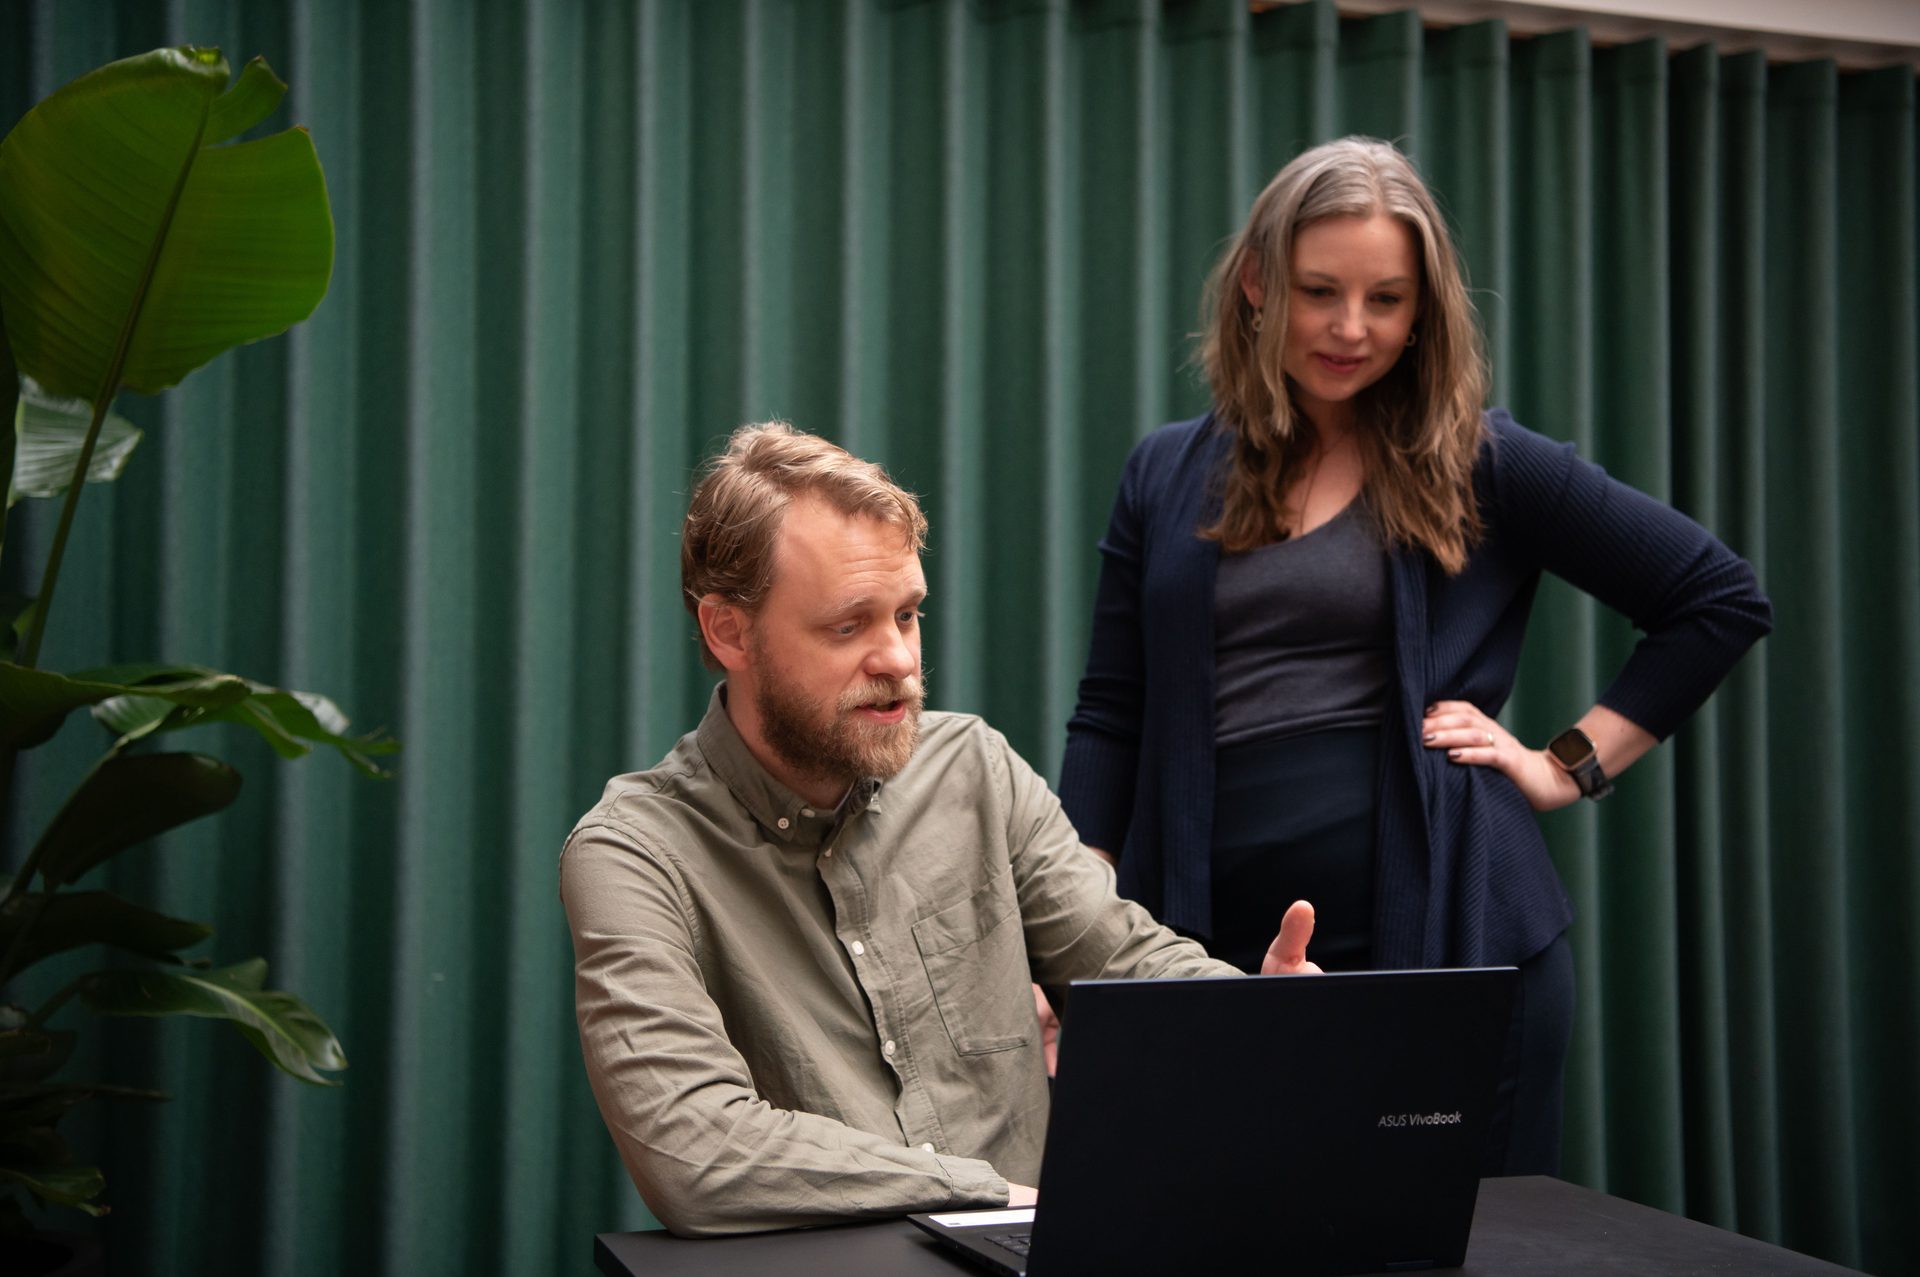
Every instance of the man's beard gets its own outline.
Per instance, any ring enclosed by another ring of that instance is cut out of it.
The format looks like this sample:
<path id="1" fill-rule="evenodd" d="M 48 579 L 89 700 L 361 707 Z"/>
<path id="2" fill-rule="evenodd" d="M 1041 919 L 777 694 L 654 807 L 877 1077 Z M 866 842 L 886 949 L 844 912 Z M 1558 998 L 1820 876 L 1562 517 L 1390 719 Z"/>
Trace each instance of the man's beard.
<path id="1" fill-rule="evenodd" d="M 924 677 L 911 676 L 903 680 L 877 679 L 842 694 L 832 706 L 799 690 L 770 662 L 762 660 L 755 699 L 764 738 L 775 753 L 798 773 L 846 786 L 863 777 L 891 778 L 905 766 L 917 745 L 919 716 L 924 702 Z M 855 712 L 861 707 L 883 705 L 896 701 L 904 702 L 906 713 L 899 722 L 885 725 L 861 720 Z"/>

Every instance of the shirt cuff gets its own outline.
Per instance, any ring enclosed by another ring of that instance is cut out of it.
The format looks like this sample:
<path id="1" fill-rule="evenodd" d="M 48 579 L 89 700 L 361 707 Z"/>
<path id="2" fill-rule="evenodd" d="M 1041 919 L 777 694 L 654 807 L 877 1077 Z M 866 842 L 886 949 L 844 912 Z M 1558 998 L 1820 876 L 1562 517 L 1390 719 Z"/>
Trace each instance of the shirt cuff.
<path id="1" fill-rule="evenodd" d="M 1010 1184 L 987 1161 L 936 1154 L 935 1158 L 953 1189 L 955 1196 L 953 1205 L 957 1207 L 985 1207 L 1006 1205 L 1010 1196 Z"/>

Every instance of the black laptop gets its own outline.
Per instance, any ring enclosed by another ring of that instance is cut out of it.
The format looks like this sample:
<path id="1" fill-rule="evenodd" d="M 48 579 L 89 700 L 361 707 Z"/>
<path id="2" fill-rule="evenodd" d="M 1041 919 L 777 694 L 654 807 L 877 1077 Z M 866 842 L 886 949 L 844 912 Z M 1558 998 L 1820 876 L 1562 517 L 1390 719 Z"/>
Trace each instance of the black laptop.
<path id="1" fill-rule="evenodd" d="M 1296 976 L 1080 982 L 1071 986 L 1036 1208 L 910 1215 L 913 1223 L 992 1270 L 1021 1277 L 1058 1277 L 1078 1273 L 1358 1273 L 1460 1266 L 1464 1258 L 1517 972 L 1506 968 Z"/>

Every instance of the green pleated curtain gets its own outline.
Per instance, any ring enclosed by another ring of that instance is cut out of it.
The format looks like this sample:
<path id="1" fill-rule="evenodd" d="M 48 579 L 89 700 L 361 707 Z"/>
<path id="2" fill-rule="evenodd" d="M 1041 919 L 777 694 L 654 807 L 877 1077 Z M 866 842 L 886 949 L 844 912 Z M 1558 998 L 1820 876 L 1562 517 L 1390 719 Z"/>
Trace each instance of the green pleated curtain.
<path id="1" fill-rule="evenodd" d="M 1427 31 L 1412 12 L 1345 21 L 1324 1 L 1253 12 L 1230 0 L 833 2 L 16 0 L 0 6 L 0 126 L 95 64 L 183 41 L 265 56 L 293 87 L 275 122 L 309 126 L 328 174 L 340 249 L 329 298 L 292 336 L 229 355 L 163 398 L 123 402 L 149 436 L 122 481 L 85 501 L 45 653 L 55 669 L 163 655 L 331 693 L 357 720 L 405 739 L 396 780 L 368 783 L 331 757 L 280 764 L 253 739 L 208 736 L 248 777 L 233 810 L 114 864 L 113 888 L 216 923 L 215 956 L 261 955 L 337 1029 L 353 1063 L 338 1091 L 277 1077 L 228 1029 L 202 1023 L 111 1023 L 92 1034 L 73 1070 L 164 1087 L 171 1105 L 109 1109 L 70 1125 L 107 1164 L 115 1272 L 322 1273 L 587 1272 L 591 1233 L 648 1222 L 593 1109 L 578 1059 L 555 855 L 608 775 L 648 765 L 695 721 L 707 691 L 677 596 L 677 528 L 693 464 L 736 423 L 780 414 L 886 463 L 924 495 L 933 525 L 928 663 L 937 704 L 982 712 L 1043 770 L 1056 767 L 1083 657 L 1098 538 L 1124 454 L 1142 432 L 1206 403 L 1186 360 L 1202 274 L 1266 177 L 1302 146 L 1353 130 L 1399 140 L 1430 174 L 1460 235 L 1488 332 L 1499 402 L 1695 516 L 1757 565 L 1778 625 L 1701 713 L 1607 800 L 1543 820 L 1575 904 L 1580 1010 L 1566 1106 L 1568 1178 L 1880 1273 L 1920 1272 L 1920 738 L 1920 299 L 1914 69 L 1857 72 L 1649 43 L 1598 49 L 1580 29 L 1521 39 L 1496 22 Z M 1537 743 L 1589 705 L 1633 640 L 1627 624 L 1554 581 L 1542 592 L 1508 723 Z M 3 823 L 10 864 L 105 739 L 84 721 L 24 760 Z M 50 536 L 50 510 L 22 508 L 8 532 L 4 585 L 31 586 Z"/>

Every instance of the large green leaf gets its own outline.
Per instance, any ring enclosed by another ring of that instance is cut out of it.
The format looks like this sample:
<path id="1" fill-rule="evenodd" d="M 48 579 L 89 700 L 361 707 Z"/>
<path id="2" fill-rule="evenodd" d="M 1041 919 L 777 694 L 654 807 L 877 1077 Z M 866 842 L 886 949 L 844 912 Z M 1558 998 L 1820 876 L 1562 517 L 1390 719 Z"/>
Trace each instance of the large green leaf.
<path id="1" fill-rule="evenodd" d="M 97 1167 L 76 1165 L 61 1167 L 39 1168 L 16 1167 L 0 1162 L 0 1180 L 9 1180 L 22 1185 L 42 1201 L 74 1207 L 94 1216 L 106 1215 L 107 1209 L 91 1202 L 105 1187 L 105 1177 Z"/>
<path id="2" fill-rule="evenodd" d="M 17 449 L 11 467 L 7 504 L 9 508 L 23 498 L 55 498 L 64 494 L 71 481 L 90 426 L 92 408 L 85 400 L 49 396 L 30 379 L 24 379 L 14 420 Z M 122 416 L 106 415 L 88 466 L 88 483 L 110 482 L 118 477 L 143 433 Z"/>
<path id="3" fill-rule="evenodd" d="M 316 743 L 333 747 L 354 766 L 372 777 L 383 777 L 389 774 L 374 761 L 374 756 L 394 753 L 399 743 L 379 732 L 347 737 L 348 719 L 330 699 L 315 693 L 285 690 L 249 681 L 247 697 L 216 705 L 183 704 L 170 698 L 134 693 L 100 701 L 93 709 L 94 718 L 119 737 L 117 748 L 154 733 L 220 722 L 237 724 L 258 732 L 282 758 L 297 758 L 306 755 Z"/>
<path id="4" fill-rule="evenodd" d="M 71 882 L 115 854 L 177 826 L 225 808 L 237 797 L 242 782 L 239 773 L 222 761 L 195 753 L 119 755 L 103 760 L 75 790 L 43 834 L 29 859 L 49 889 Z"/>
<path id="5" fill-rule="evenodd" d="M 316 743 L 334 748 L 354 766 L 375 777 L 388 775 L 373 758 L 398 751 L 399 743 L 379 732 L 347 737 L 348 719 L 330 699 L 314 693 L 284 690 L 199 666 L 156 664 L 125 665 L 61 675 L 0 660 L 0 748 L 29 748 L 50 738 L 71 711 L 84 706 L 95 706 L 95 718 L 117 735 L 116 750 L 154 732 L 217 722 L 232 722 L 259 732 L 282 757 L 300 757 Z"/>
<path id="6" fill-rule="evenodd" d="M 148 393 L 164 389 L 230 347 L 282 332 L 311 313 L 327 289 L 334 237 L 323 175 L 309 136 L 297 127 L 250 142 L 218 145 L 271 115 L 286 87 L 256 58 L 229 88 L 229 65 L 217 49 L 164 48 L 109 64 L 66 85 L 32 109 L 0 144 L 0 300 L 18 367 L 53 393 L 99 402 L 120 385 Z M 125 364 L 114 374 L 116 352 L 123 350 Z"/>
<path id="7" fill-rule="evenodd" d="M 51 1125 L 22 1128 L 0 1128 L 0 1167 L 13 1182 L 35 1186 L 45 1200 L 74 1205 L 71 1196 L 93 1196 L 105 1185 L 96 1168 L 84 1166 L 75 1161 L 66 1142 Z M 5 1223 L 0 1221 L 0 1231 L 4 1231 Z"/>
<path id="8" fill-rule="evenodd" d="M 117 696 L 134 693 L 173 704 L 203 708 L 215 708 L 231 704 L 252 694 L 246 680 L 198 667 L 150 665 L 125 666 L 66 675 L 27 668 L 11 662 L 0 662 L 0 748 L 29 748 L 50 738 L 71 711 Z"/>
<path id="9" fill-rule="evenodd" d="M 0 904 L 0 954 L 7 955 L 6 966 L 0 966 L 0 980 L 8 979 L 49 955 L 97 943 L 106 944 L 143 956 L 165 959 L 208 938 L 214 930 L 205 924 L 163 915 L 106 892 L 25 893 Z"/>
<path id="10" fill-rule="evenodd" d="M 320 1071 L 337 1071 L 348 1066 L 338 1039 L 311 1008 L 292 994 L 265 989 L 266 962 L 257 958 L 230 967 L 202 972 L 112 970 L 89 978 L 80 995 L 87 1006 L 103 1014 L 155 1016 L 190 1015 L 228 1020 L 280 1069 L 313 1084 L 336 1085 Z"/>

